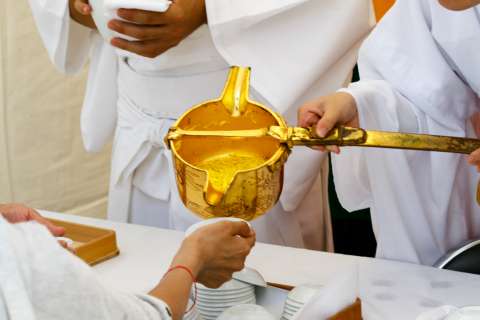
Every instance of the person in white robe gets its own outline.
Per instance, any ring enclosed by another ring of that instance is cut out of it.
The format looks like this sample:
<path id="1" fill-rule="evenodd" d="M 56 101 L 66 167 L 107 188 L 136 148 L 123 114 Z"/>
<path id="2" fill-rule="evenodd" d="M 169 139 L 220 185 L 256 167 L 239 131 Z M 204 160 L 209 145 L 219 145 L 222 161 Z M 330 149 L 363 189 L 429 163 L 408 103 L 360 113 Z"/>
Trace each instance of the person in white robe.
<path id="1" fill-rule="evenodd" d="M 297 105 L 319 92 L 330 92 L 349 82 L 352 69 L 356 61 L 358 47 L 373 25 L 369 0 L 320 1 L 316 0 L 259 1 L 181 0 L 173 2 L 165 13 L 120 9 L 117 14 L 125 21 L 113 20 L 107 25 L 119 35 L 110 41 L 117 49 L 101 38 L 96 30 L 77 23 L 69 16 L 91 12 L 85 0 L 71 1 L 70 9 L 65 0 L 29 0 L 41 36 L 54 64 L 63 72 L 76 73 L 90 57 L 90 69 L 81 120 L 82 135 L 86 149 L 93 152 L 98 151 L 114 135 L 108 214 L 109 219 L 183 230 L 200 220 L 182 205 L 176 187 L 171 155 L 162 140 L 174 120 L 191 107 L 206 100 L 216 98 L 221 93 L 230 65 L 252 66 L 252 98 L 274 108 L 291 122 L 295 121 Z M 269 213 L 253 222 L 259 241 L 290 246 L 329 250 L 333 249 L 327 193 L 328 164 L 327 158 L 306 148 L 296 148 L 286 166 L 285 183 L 280 201 Z M 133 37 L 141 41 L 125 41 L 124 36 Z"/>
<path id="2" fill-rule="evenodd" d="M 465 137 L 476 137 L 471 117 L 480 110 L 480 55 L 476 54 L 480 49 L 480 12 L 479 1 L 441 1 L 464 11 L 451 11 L 434 0 L 400 0 L 384 17 L 361 47 L 359 57 L 360 81 L 332 95 L 322 97 L 306 104 L 299 110 L 299 123 L 304 126 L 316 125 L 318 134 L 323 136 L 336 124 L 359 126 L 368 130 L 395 131 Z M 350 211 L 370 207 L 374 231 L 377 241 L 377 257 L 431 265 L 446 253 L 469 239 L 480 238 L 480 208 L 476 201 L 476 190 L 479 177 L 474 167 L 468 165 L 467 156 L 458 154 L 362 148 L 343 148 L 340 154 L 333 156 L 333 176 L 341 204 Z"/>
<path id="3" fill-rule="evenodd" d="M 201 228 L 185 239 L 172 262 L 172 267 L 149 294 L 135 294 L 116 291 L 106 286 L 88 265 L 60 246 L 52 235 L 59 235 L 61 230 L 44 219 L 32 209 L 17 205 L 10 206 L 0 205 L 0 320 L 48 320 L 63 319 L 80 320 L 103 319 L 143 319 L 182 319 L 188 302 L 193 276 L 208 287 L 217 287 L 231 278 L 232 273 L 243 268 L 244 261 L 255 241 L 255 234 L 245 222 L 222 222 Z"/>

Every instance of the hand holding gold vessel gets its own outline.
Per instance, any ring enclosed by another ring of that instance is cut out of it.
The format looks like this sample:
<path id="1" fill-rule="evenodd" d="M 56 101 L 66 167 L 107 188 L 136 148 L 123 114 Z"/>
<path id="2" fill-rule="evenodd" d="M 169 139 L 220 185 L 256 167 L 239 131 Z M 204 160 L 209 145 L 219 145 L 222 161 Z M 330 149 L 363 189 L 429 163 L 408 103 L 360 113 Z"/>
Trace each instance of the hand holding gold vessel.
<path id="1" fill-rule="evenodd" d="M 339 118 L 343 124 L 355 124 L 356 111 L 350 109 L 338 110 L 333 114 L 307 112 L 310 124 L 317 123 L 331 125 L 326 131 L 297 127 L 288 127 L 283 118 L 266 107 L 250 100 L 248 96 L 250 68 L 232 67 L 223 94 L 219 99 L 205 102 L 187 111 L 171 128 L 165 139 L 173 154 L 178 189 L 183 203 L 196 214 L 204 218 L 232 216 L 247 220 L 251 220 L 267 212 L 277 201 L 281 193 L 283 182 L 283 167 L 293 146 L 352 146 L 408 149 L 463 153 L 469 153 L 480 147 L 480 140 L 463 138 L 375 131 L 366 131 L 362 129 L 340 126 L 331 130 Z"/>

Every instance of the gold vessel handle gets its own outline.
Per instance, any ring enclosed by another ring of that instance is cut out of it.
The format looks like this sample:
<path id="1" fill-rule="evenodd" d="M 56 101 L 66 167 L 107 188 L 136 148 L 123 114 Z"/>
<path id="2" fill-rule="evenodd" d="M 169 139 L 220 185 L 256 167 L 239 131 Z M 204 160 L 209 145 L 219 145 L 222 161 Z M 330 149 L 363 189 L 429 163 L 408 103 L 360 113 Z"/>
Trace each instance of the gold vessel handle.
<path id="1" fill-rule="evenodd" d="M 288 137 L 286 142 L 291 146 L 325 146 L 329 145 L 348 146 L 360 145 L 366 142 L 366 130 L 361 129 L 339 126 L 330 131 L 328 135 L 323 138 L 318 137 L 315 132 L 315 128 L 288 127 Z"/>
<path id="2" fill-rule="evenodd" d="M 248 103 L 249 91 L 249 82 L 251 69 L 248 67 L 244 67 L 232 66 L 230 70 L 226 84 L 222 95 L 221 100 L 224 106 L 228 109 L 232 116 L 236 117 L 241 116 L 244 112 Z"/>
<path id="3" fill-rule="evenodd" d="M 331 131 L 325 138 L 317 138 L 314 128 L 289 128 L 289 135 L 288 139 L 291 145 L 304 145 L 308 146 L 325 145 L 352 146 L 403 149 L 457 153 L 468 154 L 480 148 L 480 140 L 476 139 L 457 137 L 406 133 L 379 131 L 367 131 L 362 129 L 339 126 Z"/>

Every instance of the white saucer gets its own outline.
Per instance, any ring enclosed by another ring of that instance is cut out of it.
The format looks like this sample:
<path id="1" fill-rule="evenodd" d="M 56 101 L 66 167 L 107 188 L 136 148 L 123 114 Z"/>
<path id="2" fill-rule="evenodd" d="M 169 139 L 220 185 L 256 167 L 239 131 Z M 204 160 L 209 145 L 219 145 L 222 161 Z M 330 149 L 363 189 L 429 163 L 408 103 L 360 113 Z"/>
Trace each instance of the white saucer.
<path id="1" fill-rule="evenodd" d="M 218 318 L 218 320 L 275 320 L 275 317 L 270 313 L 263 307 L 258 305 L 252 304 L 241 304 L 243 305 L 238 305 L 230 308 L 224 311 Z"/>

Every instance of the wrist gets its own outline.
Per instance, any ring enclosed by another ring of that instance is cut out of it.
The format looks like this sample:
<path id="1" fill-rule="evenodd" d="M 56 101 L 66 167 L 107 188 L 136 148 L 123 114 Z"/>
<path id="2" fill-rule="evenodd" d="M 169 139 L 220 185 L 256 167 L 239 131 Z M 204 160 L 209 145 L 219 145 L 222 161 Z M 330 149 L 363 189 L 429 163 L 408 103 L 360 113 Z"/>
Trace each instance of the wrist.
<path id="1" fill-rule="evenodd" d="M 195 278 L 197 278 L 203 268 L 204 263 L 199 254 L 197 250 L 192 250 L 184 249 L 182 245 L 182 247 L 174 258 L 171 264 L 171 268 L 178 265 L 182 265 L 189 268 Z"/>

